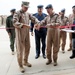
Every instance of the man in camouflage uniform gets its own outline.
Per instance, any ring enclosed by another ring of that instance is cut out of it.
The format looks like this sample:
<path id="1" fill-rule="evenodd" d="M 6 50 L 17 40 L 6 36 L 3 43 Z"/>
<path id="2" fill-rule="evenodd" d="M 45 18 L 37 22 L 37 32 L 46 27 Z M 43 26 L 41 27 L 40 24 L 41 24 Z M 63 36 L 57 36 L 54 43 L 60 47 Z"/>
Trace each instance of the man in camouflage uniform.
<path id="1" fill-rule="evenodd" d="M 49 65 L 52 61 L 52 47 L 53 49 L 53 56 L 54 66 L 57 66 L 57 61 L 59 48 L 59 29 L 57 28 L 56 30 L 54 27 L 58 26 L 60 22 L 58 14 L 55 14 L 53 11 L 53 7 L 50 3 L 49 5 L 47 5 L 46 9 L 48 14 L 49 14 L 45 19 L 40 22 L 40 25 L 35 25 L 35 28 L 38 29 L 39 29 L 41 25 L 46 25 L 47 29 L 48 27 L 47 34 L 47 50 L 46 48 L 47 53 L 47 57 L 48 61 L 47 61 L 46 65 Z M 54 28 L 49 28 L 52 27 Z"/>
<path id="2" fill-rule="evenodd" d="M 60 31 L 60 45 L 62 40 L 62 46 L 61 44 L 62 48 L 62 53 L 65 53 L 64 49 L 65 50 L 66 41 L 66 37 L 67 35 L 65 31 Z M 61 26 L 64 26 L 68 24 L 68 22 L 69 24 L 68 19 L 65 15 L 65 9 L 62 9 L 61 12 L 60 16 L 61 22 Z"/>
<path id="3" fill-rule="evenodd" d="M 7 17 L 6 22 L 6 29 L 8 33 L 10 40 L 10 46 L 12 53 L 13 56 L 14 54 L 14 48 L 15 36 L 15 29 L 13 25 L 13 16 L 15 13 L 15 9 L 13 9 L 9 12 L 11 12 L 11 15 Z"/>
<path id="4" fill-rule="evenodd" d="M 15 14 L 13 19 L 15 28 L 17 29 L 15 29 L 16 35 L 16 42 L 17 50 L 17 54 L 18 62 L 20 69 L 21 72 L 24 72 L 24 68 L 23 65 L 26 66 L 31 67 L 31 65 L 28 61 L 28 58 L 30 50 L 30 39 L 29 32 L 30 28 L 29 23 L 30 21 L 28 20 L 30 20 L 35 23 L 39 22 L 38 21 L 37 19 L 30 14 L 28 13 L 27 12 L 29 6 L 29 2 L 22 2 L 22 9 L 20 10 Z M 24 56 L 24 61 L 23 59 Z"/>
<path id="5" fill-rule="evenodd" d="M 73 6 L 72 9 L 73 13 L 69 15 L 69 21 L 70 25 L 75 25 L 75 6 Z M 71 59 L 75 58 L 75 33 L 71 33 L 72 35 L 72 56 L 70 56 L 70 60 Z M 75 31 L 75 27 L 71 27 L 71 29 Z"/>

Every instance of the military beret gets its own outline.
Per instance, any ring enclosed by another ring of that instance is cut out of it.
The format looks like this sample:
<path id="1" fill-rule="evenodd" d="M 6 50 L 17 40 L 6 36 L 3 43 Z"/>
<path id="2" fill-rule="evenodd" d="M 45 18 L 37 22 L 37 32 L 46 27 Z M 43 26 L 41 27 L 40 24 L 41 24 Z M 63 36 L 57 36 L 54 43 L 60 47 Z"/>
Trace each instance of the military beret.
<path id="1" fill-rule="evenodd" d="M 74 6 L 71 8 L 75 8 L 75 4 Z"/>
<path id="2" fill-rule="evenodd" d="M 45 9 L 53 8 L 52 4 L 48 4 L 50 5 L 47 5 Z"/>
<path id="3" fill-rule="evenodd" d="M 26 6 L 24 7 L 29 7 L 29 2 L 25 1 L 22 1 L 22 5 Z"/>
<path id="4" fill-rule="evenodd" d="M 65 9 L 63 9 L 60 11 L 64 13 L 65 11 Z"/>
<path id="5" fill-rule="evenodd" d="M 11 9 L 10 12 L 15 12 L 17 10 L 15 9 Z"/>
<path id="6" fill-rule="evenodd" d="M 38 5 L 37 8 L 43 8 L 43 5 Z"/>

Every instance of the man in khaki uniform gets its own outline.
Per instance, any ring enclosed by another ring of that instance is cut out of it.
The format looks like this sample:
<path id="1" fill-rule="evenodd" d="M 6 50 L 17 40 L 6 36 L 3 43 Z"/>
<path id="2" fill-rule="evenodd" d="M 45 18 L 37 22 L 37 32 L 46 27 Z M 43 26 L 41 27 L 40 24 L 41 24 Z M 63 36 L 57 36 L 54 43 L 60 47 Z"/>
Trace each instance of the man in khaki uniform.
<path id="1" fill-rule="evenodd" d="M 32 66 L 30 65 L 32 64 L 28 63 L 28 58 L 30 50 L 30 39 L 29 32 L 30 28 L 29 30 L 30 26 L 28 26 L 29 24 L 29 20 L 32 20 L 32 22 L 36 23 L 39 21 L 34 17 L 30 15 L 32 14 L 27 13 L 28 8 L 29 6 L 29 2 L 22 2 L 22 9 L 17 12 L 14 16 L 13 21 L 14 21 L 14 25 L 16 29 L 15 28 L 16 34 L 16 40 L 17 54 L 18 62 L 20 69 L 21 72 L 25 72 L 24 71 L 23 65 L 30 67 Z M 23 63 L 23 59 L 24 57 L 24 61 Z"/>
<path id="2" fill-rule="evenodd" d="M 58 25 L 59 25 L 60 22 L 59 19 L 58 15 L 53 12 L 53 7 L 50 3 L 49 5 L 47 5 L 46 9 L 48 14 L 49 14 L 45 19 L 41 21 L 40 25 L 35 25 L 35 28 L 38 29 L 39 29 L 41 25 L 46 25 L 47 29 L 48 27 L 47 34 L 47 50 L 46 48 L 47 53 L 47 57 L 48 61 L 47 61 L 46 65 L 49 65 L 52 61 L 52 47 L 53 49 L 53 56 L 54 66 L 57 66 L 57 61 L 59 48 L 59 31 L 58 27 L 57 29 L 53 28 L 56 27 Z M 50 27 L 54 27 L 52 28 L 50 28 Z"/>
<path id="3" fill-rule="evenodd" d="M 62 48 L 62 53 L 65 53 L 64 49 L 65 50 L 66 41 L 66 37 L 67 35 L 65 31 L 60 31 L 60 45 L 62 40 L 62 46 L 61 44 Z M 61 22 L 61 26 L 64 26 L 68 24 L 68 22 L 69 24 L 68 19 L 65 15 L 65 9 L 62 9 L 61 12 L 60 16 Z"/>
<path id="4" fill-rule="evenodd" d="M 71 36 L 73 37 L 69 37 L 73 40 L 70 41 L 72 45 L 72 56 L 70 56 L 70 60 L 71 59 L 75 58 L 75 33 L 71 33 Z M 73 5 L 72 10 L 73 13 L 69 15 L 69 21 L 70 25 L 75 25 L 75 5 L 74 7 Z M 71 29 L 75 31 L 75 27 L 71 27 Z"/>

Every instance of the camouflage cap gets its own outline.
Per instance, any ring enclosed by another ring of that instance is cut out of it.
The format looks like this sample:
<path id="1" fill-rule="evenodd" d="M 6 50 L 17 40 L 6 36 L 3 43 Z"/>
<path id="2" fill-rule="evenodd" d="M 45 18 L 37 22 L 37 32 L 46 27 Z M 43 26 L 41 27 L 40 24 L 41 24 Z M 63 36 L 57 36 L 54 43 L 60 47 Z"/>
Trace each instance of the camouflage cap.
<path id="1" fill-rule="evenodd" d="M 74 6 L 71 7 L 74 8 L 75 8 L 75 4 Z"/>
<path id="2" fill-rule="evenodd" d="M 22 5 L 26 6 L 24 7 L 29 7 L 29 2 L 25 1 L 22 1 Z"/>
<path id="3" fill-rule="evenodd" d="M 45 9 L 53 8 L 52 4 L 48 4 Z"/>
<path id="4" fill-rule="evenodd" d="M 43 5 L 38 5 L 37 8 L 43 8 Z"/>
<path id="5" fill-rule="evenodd" d="M 65 8 L 61 10 L 62 13 L 66 12 L 65 11 Z"/>
<path id="6" fill-rule="evenodd" d="M 15 9 L 11 9 L 10 12 L 15 12 L 17 10 Z"/>

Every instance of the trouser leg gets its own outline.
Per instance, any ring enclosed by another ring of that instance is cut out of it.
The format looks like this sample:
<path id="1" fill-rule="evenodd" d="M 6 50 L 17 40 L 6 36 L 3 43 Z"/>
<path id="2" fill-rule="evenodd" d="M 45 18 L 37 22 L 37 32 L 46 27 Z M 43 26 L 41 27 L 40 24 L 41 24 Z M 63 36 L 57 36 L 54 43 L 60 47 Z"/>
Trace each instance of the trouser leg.
<path id="1" fill-rule="evenodd" d="M 71 51 L 72 49 L 72 33 L 69 33 L 70 44 L 69 47 L 68 51 Z"/>
<path id="2" fill-rule="evenodd" d="M 62 50 L 64 51 L 66 43 L 66 32 L 63 32 L 62 37 Z"/>
<path id="3" fill-rule="evenodd" d="M 59 34 L 59 30 L 57 28 L 55 31 L 55 37 L 53 39 L 53 58 L 54 62 L 57 62 L 58 57 L 59 45 L 59 38 L 60 38 Z"/>
<path id="4" fill-rule="evenodd" d="M 24 47 L 22 42 L 18 40 L 17 42 L 16 40 L 16 44 L 17 56 L 18 63 L 20 67 L 23 67 L 23 61 L 22 63 L 23 57 L 23 51 Z"/>
<path id="5" fill-rule="evenodd" d="M 75 38 L 73 38 L 72 41 L 72 56 L 70 56 L 70 60 L 71 59 L 75 58 Z"/>
<path id="6" fill-rule="evenodd" d="M 28 62 L 28 59 L 30 51 L 30 40 L 29 33 L 25 39 L 24 48 L 25 46 L 24 51 L 24 62 Z"/>
<path id="7" fill-rule="evenodd" d="M 46 35 L 44 34 L 45 35 L 41 37 L 42 47 L 42 54 L 45 55 L 45 51 L 46 43 Z"/>
<path id="8" fill-rule="evenodd" d="M 39 33 L 35 33 L 35 38 L 36 50 L 36 55 L 39 56 L 40 54 L 40 38 Z"/>
<path id="9" fill-rule="evenodd" d="M 46 48 L 47 46 L 46 50 L 47 54 L 47 59 L 50 61 L 52 61 L 52 57 L 51 59 L 52 53 L 52 41 L 53 43 L 52 38 L 52 31 L 48 30 L 47 35 L 47 44 Z"/>
<path id="10" fill-rule="evenodd" d="M 10 47 L 12 51 L 14 51 L 14 47 L 15 39 L 13 36 L 10 36 Z"/>

